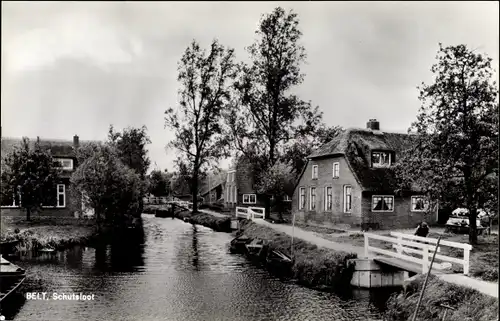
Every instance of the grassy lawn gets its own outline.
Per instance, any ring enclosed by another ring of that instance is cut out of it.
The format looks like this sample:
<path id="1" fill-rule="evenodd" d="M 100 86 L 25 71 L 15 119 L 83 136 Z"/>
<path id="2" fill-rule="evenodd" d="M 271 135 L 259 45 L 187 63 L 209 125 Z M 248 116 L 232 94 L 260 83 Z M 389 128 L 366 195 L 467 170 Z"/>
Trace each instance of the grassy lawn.
<path id="1" fill-rule="evenodd" d="M 25 217 L 5 217 L 1 216 L 1 222 L 0 241 L 21 240 L 17 248 L 21 251 L 39 248 L 49 246 L 57 248 L 67 245 L 81 242 L 91 237 L 95 232 L 95 223 L 91 220 L 87 220 L 71 218 L 51 217 L 33 217 L 30 221 L 26 221 Z M 14 233 L 17 228 L 19 233 Z"/>

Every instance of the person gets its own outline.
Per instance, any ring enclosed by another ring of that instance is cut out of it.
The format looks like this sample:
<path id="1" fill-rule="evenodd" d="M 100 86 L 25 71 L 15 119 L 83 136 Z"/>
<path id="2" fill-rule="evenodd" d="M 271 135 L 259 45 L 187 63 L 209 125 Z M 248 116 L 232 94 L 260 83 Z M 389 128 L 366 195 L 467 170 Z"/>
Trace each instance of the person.
<path id="1" fill-rule="evenodd" d="M 414 235 L 422 237 L 426 237 L 427 236 L 429 232 L 429 228 L 426 222 L 421 222 L 417 227 L 416 231 L 415 231 Z"/>

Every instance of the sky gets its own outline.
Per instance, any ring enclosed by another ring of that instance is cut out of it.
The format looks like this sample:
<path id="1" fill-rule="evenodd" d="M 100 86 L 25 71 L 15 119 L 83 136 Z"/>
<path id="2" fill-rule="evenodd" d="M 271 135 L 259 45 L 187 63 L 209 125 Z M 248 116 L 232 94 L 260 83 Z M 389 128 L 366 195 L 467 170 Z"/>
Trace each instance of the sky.
<path id="1" fill-rule="evenodd" d="M 237 61 L 249 59 L 244 48 L 253 43 L 261 14 L 269 13 L 277 6 L 294 10 L 298 15 L 303 36 L 301 41 L 307 51 L 307 62 L 301 68 L 306 75 L 305 80 L 296 90 L 300 98 L 318 106 L 324 114 L 324 122 L 328 125 L 340 125 L 346 127 L 365 127 L 368 119 L 377 118 L 383 131 L 405 132 L 416 116 L 419 106 L 417 85 L 433 80 L 430 69 L 435 60 L 439 42 L 448 45 L 464 44 L 491 57 L 497 71 L 499 58 L 499 5 L 497 1 L 477 2 L 206 2 L 2 2 L 1 49 L 1 116 L 2 136 L 71 139 L 76 134 L 83 140 L 104 140 L 111 123 L 116 129 L 146 125 L 152 142 L 148 147 L 153 168 L 173 170 L 174 151 L 164 149 L 174 134 L 164 126 L 164 111 L 170 107 L 176 107 L 178 99 L 177 64 L 187 46 L 194 38 L 206 49 L 215 37 L 224 45 L 235 49 Z M 220 164 L 224 167 L 229 163 L 224 161 Z"/>

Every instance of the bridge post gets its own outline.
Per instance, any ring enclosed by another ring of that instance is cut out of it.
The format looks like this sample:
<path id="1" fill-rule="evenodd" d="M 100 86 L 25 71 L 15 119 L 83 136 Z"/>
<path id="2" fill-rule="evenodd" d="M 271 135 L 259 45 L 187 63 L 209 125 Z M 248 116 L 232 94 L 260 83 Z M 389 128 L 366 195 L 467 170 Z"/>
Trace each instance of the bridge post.
<path id="1" fill-rule="evenodd" d="M 464 275 L 468 275 L 469 273 L 469 269 L 470 261 L 469 263 L 470 257 L 470 250 L 468 249 L 464 249 L 464 264 L 463 273 Z"/>
<path id="2" fill-rule="evenodd" d="M 425 246 L 422 248 L 423 252 L 423 256 L 422 269 L 422 273 L 424 274 L 428 272 L 429 256 L 429 246 Z"/>

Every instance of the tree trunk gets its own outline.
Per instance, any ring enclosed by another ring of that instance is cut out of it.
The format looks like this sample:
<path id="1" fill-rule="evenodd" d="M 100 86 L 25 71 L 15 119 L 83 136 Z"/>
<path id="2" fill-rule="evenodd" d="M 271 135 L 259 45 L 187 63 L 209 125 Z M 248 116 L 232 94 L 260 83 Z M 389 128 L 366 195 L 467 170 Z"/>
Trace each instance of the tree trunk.
<path id="1" fill-rule="evenodd" d="M 31 217 L 31 210 L 32 209 L 28 208 L 26 210 L 26 220 L 29 221 L 30 221 Z"/>
<path id="2" fill-rule="evenodd" d="M 271 212 L 270 199 L 269 195 L 265 195 L 265 209 L 264 218 L 269 220 Z"/>
<path id="3" fill-rule="evenodd" d="M 192 189 L 192 201 L 193 205 L 192 212 L 194 214 L 198 212 L 198 196 L 197 198 L 198 190 L 198 175 L 196 172 L 193 176 Z"/>

